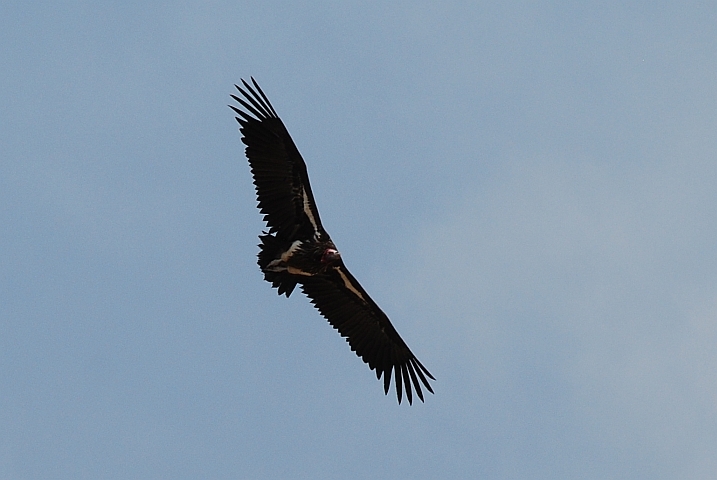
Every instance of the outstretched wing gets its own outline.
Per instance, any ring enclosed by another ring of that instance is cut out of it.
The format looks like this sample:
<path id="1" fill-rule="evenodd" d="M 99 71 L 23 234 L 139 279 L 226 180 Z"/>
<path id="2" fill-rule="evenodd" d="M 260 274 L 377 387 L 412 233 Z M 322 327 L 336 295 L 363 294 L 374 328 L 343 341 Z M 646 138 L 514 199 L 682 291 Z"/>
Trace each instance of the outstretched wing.
<path id="1" fill-rule="evenodd" d="M 420 384 L 424 385 L 429 392 L 434 393 L 427 378 L 435 379 L 419 361 L 399 335 L 385 314 L 370 297 L 344 265 L 341 264 L 328 270 L 327 273 L 308 277 L 302 281 L 302 290 L 320 312 L 341 335 L 346 338 L 352 349 L 376 373 L 378 380 L 384 374 L 384 390 L 387 395 L 390 385 L 392 372 L 394 373 L 396 393 L 400 405 L 403 389 L 410 404 L 411 402 L 413 388 L 422 402 L 424 399 Z"/>
<path id="2" fill-rule="evenodd" d="M 246 81 L 242 80 L 244 88 L 235 85 L 242 97 L 231 95 L 245 110 L 229 105 L 237 113 L 243 142 L 246 146 L 245 152 L 250 164 L 261 212 L 270 229 L 270 233 L 276 233 L 285 238 L 292 238 L 299 234 L 306 236 L 317 235 L 324 232 L 311 190 L 305 163 L 284 125 L 256 81 L 252 78 L 253 88 Z"/>

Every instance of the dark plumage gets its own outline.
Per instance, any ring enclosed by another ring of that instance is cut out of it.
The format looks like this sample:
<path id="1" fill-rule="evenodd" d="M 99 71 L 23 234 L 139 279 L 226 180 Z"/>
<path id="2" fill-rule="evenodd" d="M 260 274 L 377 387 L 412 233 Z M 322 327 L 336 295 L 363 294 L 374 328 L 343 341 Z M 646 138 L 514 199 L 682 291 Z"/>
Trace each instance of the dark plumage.
<path id="1" fill-rule="evenodd" d="M 243 80 L 243 88 L 235 85 L 242 97 L 231 95 L 242 107 L 230 106 L 236 113 L 258 197 L 258 206 L 270 230 L 259 237 L 261 241 L 258 262 L 266 280 L 288 297 L 298 284 L 311 302 L 339 333 L 346 338 L 351 348 L 376 374 L 378 379 L 384 378 L 384 390 L 387 395 L 393 372 L 398 402 L 401 403 L 403 391 L 411 404 L 414 389 L 420 400 L 424 400 L 421 384 L 433 394 L 428 378 L 436 380 L 414 355 L 395 329 L 385 314 L 369 296 L 345 266 L 337 249 L 322 226 L 312 193 L 305 163 L 284 125 L 256 81 L 252 78 L 253 87 Z"/>

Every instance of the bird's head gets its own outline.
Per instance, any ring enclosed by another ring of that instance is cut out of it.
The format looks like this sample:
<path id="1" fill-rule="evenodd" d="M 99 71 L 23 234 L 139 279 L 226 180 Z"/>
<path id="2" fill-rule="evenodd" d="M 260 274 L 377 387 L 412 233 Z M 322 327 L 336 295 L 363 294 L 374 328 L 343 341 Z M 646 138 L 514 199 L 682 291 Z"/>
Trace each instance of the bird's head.
<path id="1" fill-rule="evenodd" d="M 330 247 L 325 249 L 322 255 L 321 260 L 321 264 L 327 264 L 335 262 L 341 258 L 339 251 L 334 248 Z"/>

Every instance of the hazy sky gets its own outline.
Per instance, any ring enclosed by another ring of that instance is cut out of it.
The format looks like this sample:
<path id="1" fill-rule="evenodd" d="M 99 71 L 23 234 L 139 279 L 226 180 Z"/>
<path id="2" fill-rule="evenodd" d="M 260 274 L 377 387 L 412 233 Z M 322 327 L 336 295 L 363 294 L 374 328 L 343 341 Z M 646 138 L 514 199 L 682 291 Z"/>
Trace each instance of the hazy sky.
<path id="1" fill-rule="evenodd" d="M 260 2 L 103 2 L 3 2 L 0 12 L 0 479 L 257 478 L 713 479 L 717 474 L 717 8 L 716 2 L 393 2 Z M 286 124 L 306 161 L 322 219 L 351 269 L 437 380 L 425 404 L 400 405 L 298 291 L 289 299 L 278 297 L 256 267 L 257 237 L 263 227 L 229 98 L 235 82 L 254 75 Z"/>

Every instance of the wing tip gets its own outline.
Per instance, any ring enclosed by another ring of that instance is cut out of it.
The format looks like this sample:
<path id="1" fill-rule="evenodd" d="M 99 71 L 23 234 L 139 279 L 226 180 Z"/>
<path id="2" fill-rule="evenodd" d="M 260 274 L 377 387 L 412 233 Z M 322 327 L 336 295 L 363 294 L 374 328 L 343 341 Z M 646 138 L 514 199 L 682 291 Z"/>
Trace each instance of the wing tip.
<path id="1" fill-rule="evenodd" d="M 418 399 L 425 404 L 425 397 L 421 385 L 429 392 L 434 395 L 434 391 L 426 376 L 435 381 L 435 377 L 414 357 L 401 364 L 395 364 L 386 369 L 382 369 L 376 368 L 376 374 L 379 381 L 383 375 L 384 390 L 384 394 L 388 395 L 391 383 L 391 376 L 394 375 L 394 387 L 396 391 L 397 399 L 399 405 L 403 402 L 404 395 L 410 406 L 413 404 L 413 396 L 414 390 Z"/>
<path id="2" fill-rule="evenodd" d="M 242 116 L 246 118 L 247 116 L 251 119 L 260 121 L 271 118 L 278 118 L 276 111 L 252 75 L 252 77 L 250 77 L 253 87 L 245 80 L 241 78 L 241 83 L 244 87 L 234 84 L 235 88 L 241 93 L 243 99 L 234 95 L 230 95 L 234 100 L 238 102 L 253 115 L 257 118 L 254 118 L 243 112 Z"/>

